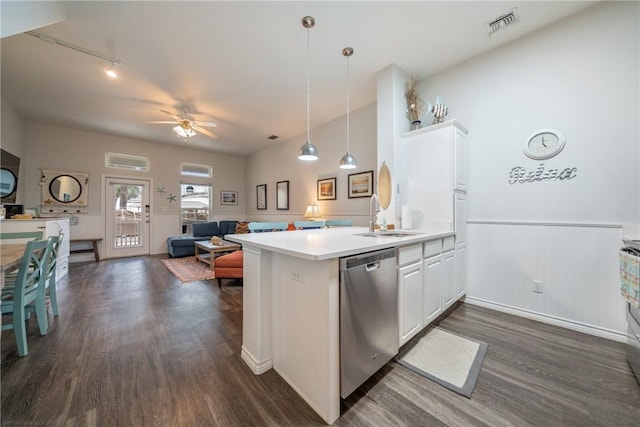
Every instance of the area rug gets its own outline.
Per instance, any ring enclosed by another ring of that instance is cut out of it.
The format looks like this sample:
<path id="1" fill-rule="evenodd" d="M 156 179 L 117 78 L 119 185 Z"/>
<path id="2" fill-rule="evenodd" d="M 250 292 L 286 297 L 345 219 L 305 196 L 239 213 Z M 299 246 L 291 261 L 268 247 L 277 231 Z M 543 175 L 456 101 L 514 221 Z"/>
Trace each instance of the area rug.
<path id="1" fill-rule="evenodd" d="M 397 357 L 398 363 L 414 372 L 470 399 L 475 386 L 488 347 L 486 343 L 476 341 L 450 332 L 437 327 L 429 331 L 412 347 Z"/>
<path id="2" fill-rule="evenodd" d="M 183 257 L 185 258 L 162 259 L 163 264 L 183 283 L 186 283 L 201 280 L 206 280 L 215 278 L 214 271 L 205 263 L 197 261 L 195 257 Z"/>

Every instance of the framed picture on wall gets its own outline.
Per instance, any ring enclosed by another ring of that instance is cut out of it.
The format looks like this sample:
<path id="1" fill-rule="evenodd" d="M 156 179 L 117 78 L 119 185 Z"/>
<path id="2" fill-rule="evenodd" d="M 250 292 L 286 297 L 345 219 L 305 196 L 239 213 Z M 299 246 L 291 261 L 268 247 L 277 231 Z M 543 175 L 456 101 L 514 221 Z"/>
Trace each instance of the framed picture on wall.
<path id="1" fill-rule="evenodd" d="M 276 206 L 278 210 L 289 210 L 289 181 L 281 181 L 276 183 L 277 197 L 277 204 Z"/>
<path id="2" fill-rule="evenodd" d="M 348 175 L 348 197 L 351 198 L 368 197 L 372 196 L 373 192 L 373 171 L 364 172 L 353 174 Z"/>
<path id="3" fill-rule="evenodd" d="M 334 177 L 325 179 L 317 180 L 317 200 L 336 200 L 336 178 Z"/>
<path id="4" fill-rule="evenodd" d="M 237 205 L 238 203 L 238 192 L 234 191 L 221 191 L 221 202 L 220 200 L 221 205 Z"/>
<path id="5" fill-rule="evenodd" d="M 260 210 L 266 210 L 267 208 L 267 185 L 265 184 L 260 184 L 262 185 L 257 185 L 256 193 L 257 199 L 257 209 Z"/>

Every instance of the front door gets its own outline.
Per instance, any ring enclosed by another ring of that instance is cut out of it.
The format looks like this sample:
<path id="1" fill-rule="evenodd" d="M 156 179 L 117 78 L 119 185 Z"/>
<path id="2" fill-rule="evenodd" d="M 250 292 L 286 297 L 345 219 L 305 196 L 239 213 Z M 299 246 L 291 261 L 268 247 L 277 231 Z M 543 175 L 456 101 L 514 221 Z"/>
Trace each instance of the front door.
<path id="1" fill-rule="evenodd" d="M 150 249 L 150 182 L 146 180 L 140 180 L 128 178 L 105 177 L 105 229 L 106 243 L 105 252 L 106 258 L 114 258 L 144 255 L 149 255 Z"/>

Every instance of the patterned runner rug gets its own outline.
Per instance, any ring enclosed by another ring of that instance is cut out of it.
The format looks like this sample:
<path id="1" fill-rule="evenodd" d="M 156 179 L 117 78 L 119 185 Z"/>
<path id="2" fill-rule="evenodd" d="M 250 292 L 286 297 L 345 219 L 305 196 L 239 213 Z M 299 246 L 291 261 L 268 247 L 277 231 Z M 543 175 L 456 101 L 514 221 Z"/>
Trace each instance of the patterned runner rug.
<path id="1" fill-rule="evenodd" d="M 195 257 L 183 257 L 185 258 L 162 259 L 163 264 L 183 283 L 191 282 L 195 281 L 212 279 L 215 278 L 214 271 L 206 264 L 202 262 L 196 261 Z"/>
<path id="2" fill-rule="evenodd" d="M 488 347 L 486 343 L 478 342 L 437 327 L 427 332 L 413 347 L 406 351 L 397 358 L 398 363 L 418 374 L 427 378 L 449 389 L 470 399 L 475 386 Z"/>

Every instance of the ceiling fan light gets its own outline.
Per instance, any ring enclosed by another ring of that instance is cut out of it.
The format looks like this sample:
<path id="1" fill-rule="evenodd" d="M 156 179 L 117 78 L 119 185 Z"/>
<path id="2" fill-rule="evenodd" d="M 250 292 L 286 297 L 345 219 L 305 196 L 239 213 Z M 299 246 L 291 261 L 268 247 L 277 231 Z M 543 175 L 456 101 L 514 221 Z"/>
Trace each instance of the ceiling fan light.
<path id="1" fill-rule="evenodd" d="M 196 132 L 192 129 L 188 127 L 184 127 L 180 125 L 173 127 L 174 132 L 176 133 L 178 137 L 185 138 L 185 139 L 196 135 Z"/>
<path id="2" fill-rule="evenodd" d="M 316 147 L 307 140 L 305 144 L 300 147 L 298 155 L 298 159 L 306 161 L 313 161 L 318 159 L 318 153 Z"/>
<path id="3" fill-rule="evenodd" d="M 353 169 L 357 167 L 357 162 L 354 156 L 347 152 L 341 159 L 340 162 L 340 166 L 338 166 L 342 169 Z"/>

